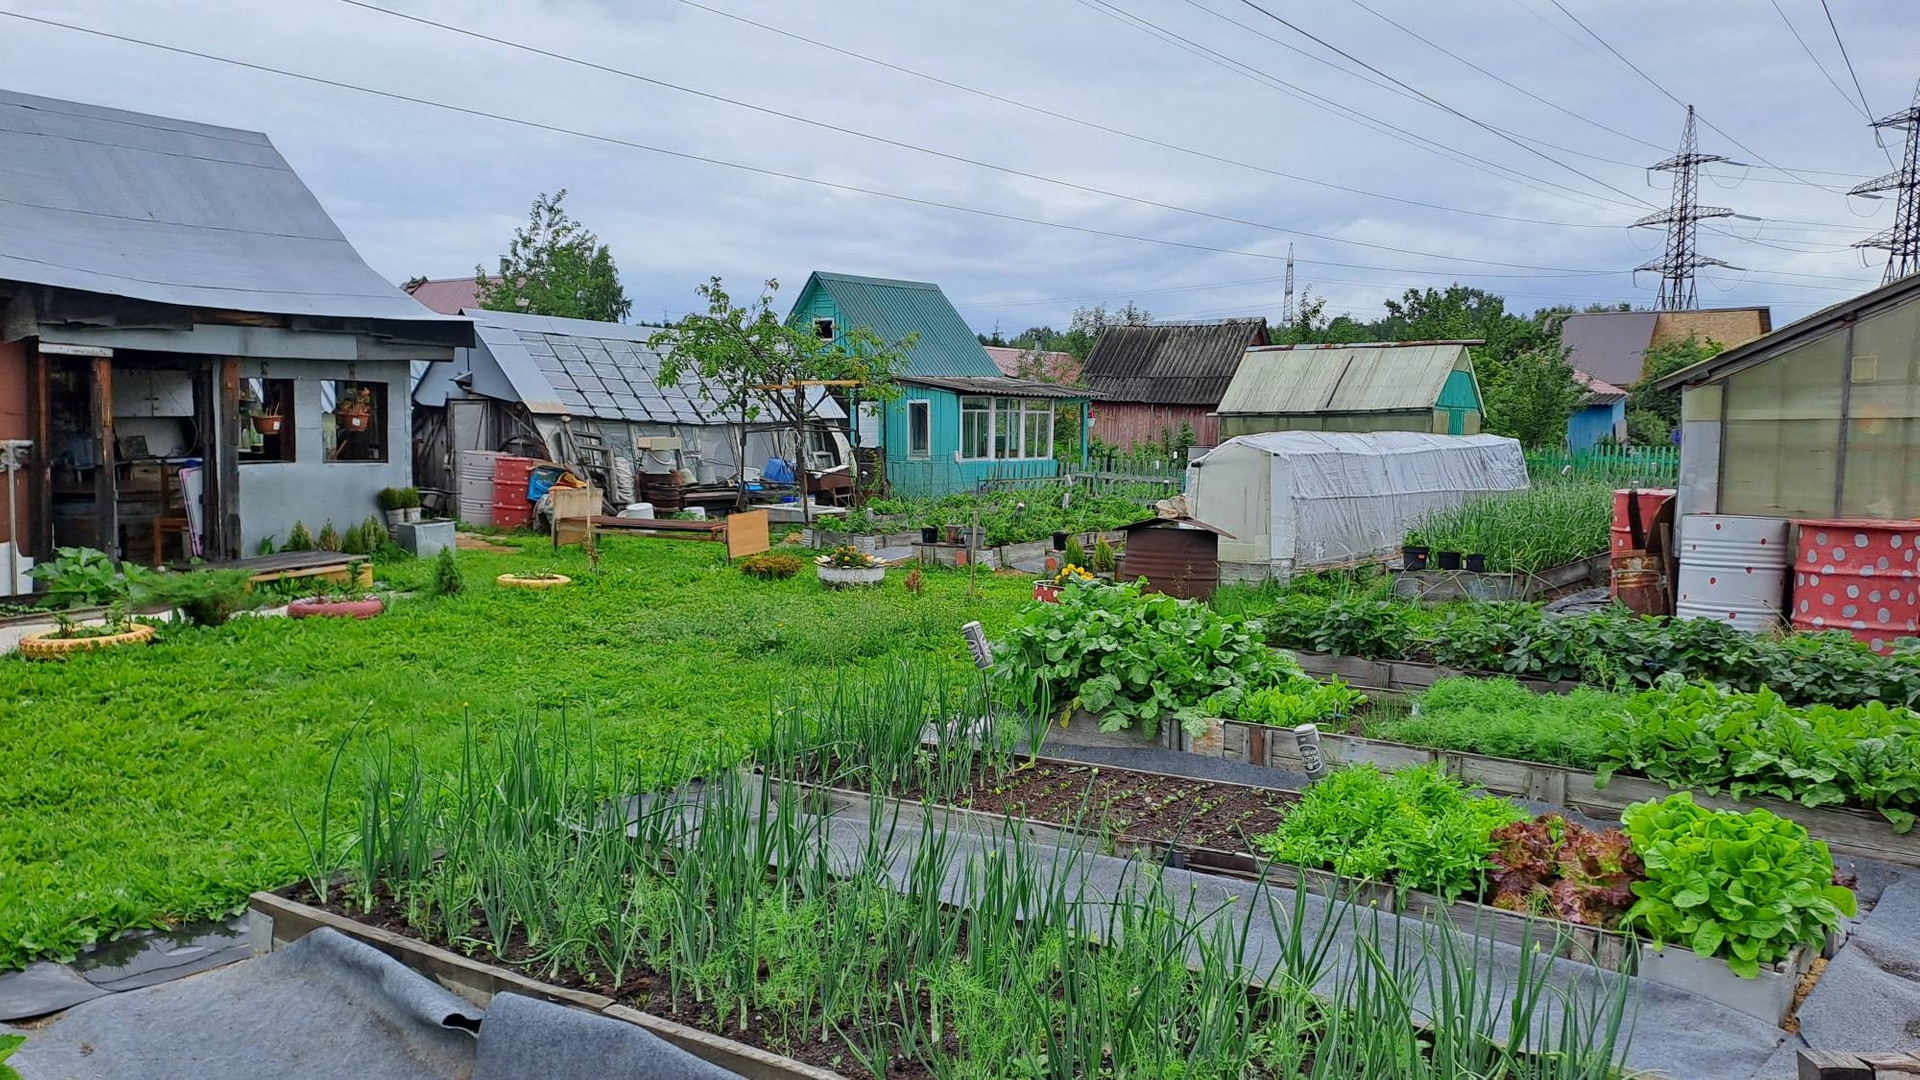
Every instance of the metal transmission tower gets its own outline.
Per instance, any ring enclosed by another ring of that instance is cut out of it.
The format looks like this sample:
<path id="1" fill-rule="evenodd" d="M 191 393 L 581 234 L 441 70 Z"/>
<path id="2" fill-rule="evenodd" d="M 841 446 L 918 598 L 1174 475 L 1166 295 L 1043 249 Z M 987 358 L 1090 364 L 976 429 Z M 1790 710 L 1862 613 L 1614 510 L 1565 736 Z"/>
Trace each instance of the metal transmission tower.
<path id="1" fill-rule="evenodd" d="M 1856 186 L 1848 194 L 1865 195 L 1895 191 L 1895 214 L 1891 227 L 1854 244 L 1855 248 L 1885 248 L 1890 254 L 1882 282 L 1887 283 L 1920 271 L 1920 86 L 1916 86 L 1914 103 L 1907 109 L 1874 122 L 1872 126 L 1877 129 L 1900 128 L 1906 131 L 1904 153 L 1898 170 Z"/>
<path id="2" fill-rule="evenodd" d="M 1293 250 L 1293 244 L 1290 242 L 1285 272 L 1284 295 L 1282 314 L 1282 322 L 1290 326 L 1296 319 L 1295 298 L 1295 284 Z"/>
<path id="3" fill-rule="evenodd" d="M 1694 109 L 1689 104 L 1679 153 L 1649 167 L 1654 170 L 1674 173 L 1671 207 L 1634 221 L 1634 227 L 1665 225 L 1667 234 L 1664 256 L 1636 267 L 1636 271 L 1657 271 L 1662 277 L 1656 304 L 1661 311 L 1697 308 L 1695 271 L 1703 267 L 1728 266 L 1724 261 L 1699 255 L 1696 250 L 1697 223 L 1702 219 L 1732 216 L 1733 210 L 1723 207 L 1704 207 L 1697 204 L 1697 180 L 1700 165 L 1730 160 L 1722 156 L 1698 153 Z"/>

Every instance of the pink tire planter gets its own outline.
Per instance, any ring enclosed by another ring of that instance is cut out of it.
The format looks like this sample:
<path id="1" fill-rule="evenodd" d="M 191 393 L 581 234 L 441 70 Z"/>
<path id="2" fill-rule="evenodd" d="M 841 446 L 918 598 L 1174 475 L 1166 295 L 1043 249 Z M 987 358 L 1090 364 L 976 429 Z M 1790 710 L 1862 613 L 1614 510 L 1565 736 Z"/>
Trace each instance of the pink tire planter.
<path id="1" fill-rule="evenodd" d="M 384 602 L 377 597 L 361 600 L 329 600 L 314 598 L 295 600 L 288 604 L 287 613 L 290 618 L 338 617 L 364 619 L 371 618 L 384 612 Z"/>

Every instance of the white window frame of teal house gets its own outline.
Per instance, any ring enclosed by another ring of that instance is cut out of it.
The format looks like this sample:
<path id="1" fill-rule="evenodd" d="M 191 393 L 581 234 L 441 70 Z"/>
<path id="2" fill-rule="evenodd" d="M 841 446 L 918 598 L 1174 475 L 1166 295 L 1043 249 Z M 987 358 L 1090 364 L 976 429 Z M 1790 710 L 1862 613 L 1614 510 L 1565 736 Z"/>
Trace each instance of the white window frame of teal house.
<path id="1" fill-rule="evenodd" d="M 927 399 L 912 399 L 907 402 L 907 423 L 908 459 L 913 460 L 927 460 L 931 458 L 931 401 Z M 916 433 L 915 426 L 916 415 L 920 420 L 920 429 Z"/>
<path id="2" fill-rule="evenodd" d="M 961 439 L 957 455 L 960 460 L 1038 460 L 1052 458 L 1055 414 L 1053 402 L 1043 399 L 995 398 L 978 396 L 961 397 Z"/>

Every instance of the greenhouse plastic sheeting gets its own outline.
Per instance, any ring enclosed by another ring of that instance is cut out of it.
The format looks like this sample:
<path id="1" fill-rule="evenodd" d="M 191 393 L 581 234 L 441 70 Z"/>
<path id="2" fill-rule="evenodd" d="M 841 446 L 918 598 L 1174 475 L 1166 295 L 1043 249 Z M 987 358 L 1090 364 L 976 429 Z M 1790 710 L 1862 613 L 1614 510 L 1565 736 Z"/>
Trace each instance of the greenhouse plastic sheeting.
<path id="1" fill-rule="evenodd" d="M 1526 489 L 1528 480 L 1521 447 L 1515 440 L 1491 435 L 1454 436 L 1409 432 L 1362 433 L 1291 431 L 1245 435 L 1227 441 L 1190 465 L 1185 486 L 1194 517 L 1233 535 L 1219 542 L 1222 581 L 1284 578 L 1297 569 L 1346 563 L 1398 550 L 1409 527 L 1431 511 L 1452 507 L 1475 495 Z"/>

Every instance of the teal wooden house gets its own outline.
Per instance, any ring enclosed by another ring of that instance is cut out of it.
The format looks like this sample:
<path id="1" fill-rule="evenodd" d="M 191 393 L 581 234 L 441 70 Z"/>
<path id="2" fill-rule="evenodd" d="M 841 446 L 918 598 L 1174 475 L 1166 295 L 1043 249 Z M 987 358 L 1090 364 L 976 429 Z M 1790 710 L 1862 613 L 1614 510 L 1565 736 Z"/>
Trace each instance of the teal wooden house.
<path id="1" fill-rule="evenodd" d="M 881 449 L 889 492 L 901 496 L 934 497 L 970 490 L 990 480 L 1056 477 L 1062 468 L 1055 456 L 1056 436 L 1077 447 L 1079 460 L 1086 460 L 1088 390 L 1008 377 L 1000 371 L 937 284 L 814 272 L 802 289 L 789 315 L 790 324 L 806 325 L 819 337 L 841 341 L 848 330 L 865 327 L 889 343 L 918 334 L 899 381 L 904 391 L 896 400 L 856 405 L 855 445 Z"/>

